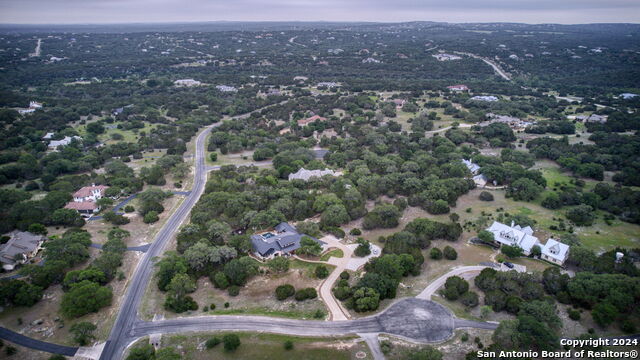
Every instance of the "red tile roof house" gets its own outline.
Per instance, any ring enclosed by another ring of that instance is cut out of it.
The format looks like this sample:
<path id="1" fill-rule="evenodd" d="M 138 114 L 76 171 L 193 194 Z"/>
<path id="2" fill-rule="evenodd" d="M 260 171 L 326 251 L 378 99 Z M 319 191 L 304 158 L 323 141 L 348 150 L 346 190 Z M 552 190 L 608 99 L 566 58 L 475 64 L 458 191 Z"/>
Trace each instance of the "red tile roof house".
<path id="1" fill-rule="evenodd" d="M 100 206 L 96 205 L 96 201 L 104 196 L 105 190 L 110 187 L 103 185 L 92 185 L 80 189 L 73 194 L 73 201 L 68 203 L 64 208 L 76 210 L 82 215 L 90 216 L 100 210 Z"/>
<path id="2" fill-rule="evenodd" d="M 73 194 L 74 202 L 95 201 L 103 197 L 106 189 L 108 189 L 108 186 L 102 185 L 93 185 L 89 186 L 83 187 L 77 191 Z"/>
<path id="3" fill-rule="evenodd" d="M 455 85 L 446 87 L 450 90 L 455 91 L 467 91 L 470 89 L 465 85 L 461 84 L 459 85 Z"/>
<path id="4" fill-rule="evenodd" d="M 307 125 L 316 121 L 326 121 L 327 119 L 318 115 L 315 115 L 308 118 L 298 120 L 297 123 L 300 127 L 303 127 Z"/>

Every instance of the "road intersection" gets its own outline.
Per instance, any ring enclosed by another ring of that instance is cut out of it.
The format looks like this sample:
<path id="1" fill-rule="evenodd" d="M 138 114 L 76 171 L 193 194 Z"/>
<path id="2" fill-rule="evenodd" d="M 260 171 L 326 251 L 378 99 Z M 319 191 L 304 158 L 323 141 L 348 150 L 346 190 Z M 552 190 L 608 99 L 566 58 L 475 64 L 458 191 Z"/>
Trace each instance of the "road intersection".
<path id="1" fill-rule="evenodd" d="M 330 336 L 354 334 L 361 334 L 370 346 L 377 340 L 377 334 L 383 333 L 393 335 L 413 342 L 428 343 L 444 341 L 452 336 L 456 328 L 467 328 L 496 329 L 496 324 L 457 319 L 448 309 L 441 305 L 424 298 L 409 298 L 400 300 L 379 314 L 353 320 L 340 319 L 341 321 L 297 320 L 258 316 L 236 316 L 222 315 L 190 317 L 183 317 L 169 320 L 143 321 L 138 317 L 138 309 L 154 273 L 153 259 L 162 255 L 167 245 L 187 218 L 192 208 L 196 204 L 204 190 L 208 172 L 219 168 L 206 165 L 205 160 L 206 153 L 205 149 L 207 136 L 218 123 L 207 127 L 198 134 L 195 143 L 194 183 L 192 189 L 183 202 L 159 231 L 154 242 L 150 244 L 131 277 L 117 317 L 99 358 L 100 360 L 121 359 L 124 355 L 126 348 L 142 337 L 154 334 L 165 334 L 189 332 L 228 331 L 258 331 L 303 336 Z M 37 341 L 16 333 L 0 331 L 0 337 L 22 345 L 40 350 L 68 355 L 74 348 Z M 381 358 L 381 353 L 374 351 L 375 358 Z M 243 114 L 233 118 L 242 118 L 249 115 Z M 333 300 L 332 295 L 326 294 Z"/>

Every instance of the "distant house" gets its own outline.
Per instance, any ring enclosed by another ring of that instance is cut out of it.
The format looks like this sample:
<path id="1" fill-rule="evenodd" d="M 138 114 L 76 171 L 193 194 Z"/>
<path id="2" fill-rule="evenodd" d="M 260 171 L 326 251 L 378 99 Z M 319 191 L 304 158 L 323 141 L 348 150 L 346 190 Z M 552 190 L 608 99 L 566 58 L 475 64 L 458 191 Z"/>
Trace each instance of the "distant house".
<path id="1" fill-rule="evenodd" d="M 368 58 L 364 59 L 363 58 L 362 63 L 380 63 L 381 61 L 371 57 Z"/>
<path id="2" fill-rule="evenodd" d="M 575 119 L 579 121 L 586 122 L 606 123 L 608 119 L 608 116 L 606 115 L 590 114 L 592 115 L 581 115 L 575 116 Z"/>
<path id="3" fill-rule="evenodd" d="M 434 57 L 439 61 L 445 61 L 458 60 L 462 59 L 462 57 L 455 55 L 443 53 L 438 53 L 440 54 L 431 55 Z"/>
<path id="4" fill-rule="evenodd" d="M 302 246 L 300 244 L 303 237 L 308 237 L 322 245 L 325 244 L 321 241 L 308 235 L 299 233 L 296 228 L 286 222 L 282 222 L 274 227 L 273 229 L 257 233 L 251 236 L 252 247 L 255 255 L 263 259 L 266 259 L 278 256 L 287 256 Z"/>
<path id="5" fill-rule="evenodd" d="M 316 121 L 326 121 L 327 119 L 318 115 L 314 115 L 310 117 L 305 119 L 301 119 L 297 121 L 298 126 L 302 127 L 307 126 L 307 125 Z"/>
<path id="6" fill-rule="evenodd" d="M 400 109 L 405 105 L 406 101 L 405 99 L 392 99 L 393 103 L 395 104 L 397 109 Z"/>
<path id="7" fill-rule="evenodd" d="M 490 120 L 488 120 L 478 124 L 480 127 L 484 127 L 494 123 L 503 123 L 509 126 L 512 130 L 516 131 L 520 131 L 526 129 L 526 127 L 534 124 L 534 121 L 528 121 L 520 119 L 520 118 L 503 115 L 500 115 L 492 113 L 488 113 L 484 116 Z"/>
<path id="8" fill-rule="evenodd" d="M 490 102 L 494 102 L 500 100 L 495 96 L 473 96 L 471 99 L 471 100 L 480 101 Z"/>
<path id="9" fill-rule="evenodd" d="M 174 85 L 179 86 L 188 86 L 186 87 L 194 86 L 198 86 L 202 84 L 201 82 L 193 79 L 180 79 L 175 81 L 174 80 Z"/>
<path id="10" fill-rule="evenodd" d="M 91 186 L 87 186 L 83 187 L 77 191 L 73 194 L 74 202 L 78 202 L 95 201 L 103 197 L 105 192 L 109 187 L 104 185 L 98 185 L 92 184 Z"/>
<path id="11" fill-rule="evenodd" d="M 31 113 L 34 113 L 36 109 L 30 108 L 26 108 L 28 109 L 19 109 L 18 112 L 19 114 L 23 115 Z"/>
<path id="12" fill-rule="evenodd" d="M 533 236 L 533 229 L 528 226 L 523 228 L 518 225 L 516 225 L 512 222 L 511 226 L 510 226 L 494 221 L 492 225 L 487 230 L 494 234 L 494 240 L 497 245 L 504 245 L 520 247 L 525 255 L 529 255 L 533 246 L 541 246 L 541 245 L 537 237 Z"/>
<path id="13" fill-rule="evenodd" d="M 288 179 L 290 181 L 295 180 L 299 180 L 308 181 L 312 178 L 320 178 L 327 175 L 334 176 L 341 176 L 342 174 L 341 172 L 337 172 L 330 169 L 320 170 L 308 170 L 301 168 L 295 173 L 289 174 Z"/>
<path id="14" fill-rule="evenodd" d="M 466 85 L 462 84 L 458 84 L 458 85 L 447 86 L 447 90 L 448 89 L 452 91 L 459 92 L 465 91 L 469 91 L 469 89 Z"/>
<path id="15" fill-rule="evenodd" d="M 465 166 L 466 166 L 473 176 L 472 178 L 474 182 L 478 187 L 483 188 L 485 185 L 486 187 L 487 179 L 484 175 L 479 173 L 480 169 L 479 165 L 474 163 L 470 160 L 467 160 L 463 159 L 462 161 Z"/>
<path id="16" fill-rule="evenodd" d="M 82 142 L 82 138 L 78 136 L 74 136 L 70 137 L 66 135 L 63 139 L 59 140 L 53 140 L 49 142 L 48 147 L 51 150 L 55 150 L 60 146 L 68 146 L 74 139 Z"/>
<path id="17" fill-rule="evenodd" d="M 105 191 L 110 187 L 103 185 L 97 185 L 93 184 L 90 186 L 83 187 L 73 194 L 73 201 L 66 204 L 64 208 L 76 210 L 83 216 L 90 216 L 100 211 L 100 206 L 95 202 L 105 196 Z"/>
<path id="18" fill-rule="evenodd" d="M 636 97 L 640 95 L 633 93 L 623 93 L 619 95 L 625 100 L 628 100 Z"/>
<path id="19" fill-rule="evenodd" d="M 232 86 L 222 85 L 218 85 L 217 84 L 216 89 L 222 92 L 236 92 L 238 91 L 237 88 L 236 88 Z"/>
<path id="20" fill-rule="evenodd" d="M 89 217 L 94 214 L 100 211 L 100 207 L 93 201 L 87 201 L 85 202 L 70 202 L 65 205 L 65 208 L 75 210 L 82 215 Z"/>
<path id="21" fill-rule="evenodd" d="M 550 238 L 547 242 L 541 249 L 541 258 L 548 261 L 555 263 L 562 266 L 567 259 L 569 254 L 569 246 L 554 239 Z"/>
<path id="22" fill-rule="evenodd" d="M 34 257 L 41 248 L 42 244 L 46 238 L 44 236 L 22 231 L 15 230 L 7 234 L 10 238 L 5 244 L 0 245 L 0 263 L 2 263 L 2 268 L 7 271 L 13 270 L 17 264 L 24 264 Z"/>
<path id="23" fill-rule="evenodd" d="M 53 132 L 49 132 L 45 134 L 42 138 L 44 140 L 50 140 L 55 134 Z"/>
<path id="24" fill-rule="evenodd" d="M 39 109 L 43 107 L 43 104 L 35 101 L 30 101 L 29 106 L 29 108 L 35 109 Z"/>
<path id="25" fill-rule="evenodd" d="M 341 86 L 338 83 L 334 82 L 319 82 L 317 85 L 317 87 L 325 87 L 330 88 L 337 87 Z"/>

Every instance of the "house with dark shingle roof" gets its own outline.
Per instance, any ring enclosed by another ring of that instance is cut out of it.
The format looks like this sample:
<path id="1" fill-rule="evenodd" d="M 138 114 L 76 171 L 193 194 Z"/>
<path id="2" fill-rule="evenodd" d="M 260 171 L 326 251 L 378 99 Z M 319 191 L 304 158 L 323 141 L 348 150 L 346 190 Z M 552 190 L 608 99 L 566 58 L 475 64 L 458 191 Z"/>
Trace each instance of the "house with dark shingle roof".
<path id="1" fill-rule="evenodd" d="M 255 255 L 264 259 L 271 258 L 277 256 L 285 256 L 290 254 L 301 247 L 300 243 L 303 237 L 308 237 L 322 245 L 326 243 L 308 235 L 299 233 L 296 228 L 286 222 L 282 222 L 274 227 L 273 229 L 257 233 L 251 236 L 252 247 Z"/>
<path id="2" fill-rule="evenodd" d="M 36 255 L 45 239 L 45 237 L 41 235 L 15 230 L 7 234 L 10 238 L 5 244 L 0 245 L 0 262 L 4 270 L 9 271 L 13 270 L 17 264 L 23 264 Z"/>

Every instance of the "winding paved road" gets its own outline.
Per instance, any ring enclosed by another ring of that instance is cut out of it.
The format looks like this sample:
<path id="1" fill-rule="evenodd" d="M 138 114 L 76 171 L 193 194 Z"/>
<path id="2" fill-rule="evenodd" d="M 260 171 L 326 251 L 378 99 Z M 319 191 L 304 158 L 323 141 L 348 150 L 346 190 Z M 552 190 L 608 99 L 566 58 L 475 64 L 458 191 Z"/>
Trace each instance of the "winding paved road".
<path id="1" fill-rule="evenodd" d="M 129 284 L 117 317 L 100 359 L 116 359 L 121 357 L 126 347 L 131 341 L 134 325 L 138 320 L 137 311 L 148 284 L 152 278 L 154 267 L 151 259 L 162 254 L 166 245 L 187 217 L 191 209 L 197 202 L 204 190 L 207 174 L 205 163 L 205 142 L 208 134 L 214 126 L 218 126 L 222 122 L 206 127 L 196 138 L 194 185 L 192 189 L 183 202 L 158 233 L 155 240 L 138 264 Z"/>
<path id="2" fill-rule="evenodd" d="M 350 321 L 327 321 L 297 320 L 257 316 L 212 316 L 190 317 L 156 321 L 144 321 L 139 319 L 137 311 L 154 272 L 153 258 L 161 255 L 165 247 L 187 217 L 191 209 L 203 193 L 208 171 L 215 167 L 205 165 L 205 143 L 208 133 L 220 123 L 207 127 L 196 137 L 195 171 L 193 188 L 184 201 L 161 229 L 136 268 L 128 286 L 109 337 L 100 356 L 100 360 L 120 359 L 128 346 L 141 337 L 154 334 L 181 333 L 185 332 L 231 330 L 259 331 L 304 336 L 329 336 L 353 334 L 364 334 L 367 344 L 375 340 L 373 334 L 386 333 L 417 342 L 428 343 L 444 341 L 452 336 L 455 328 L 462 327 L 472 327 L 486 329 L 495 329 L 498 324 L 493 324 L 456 319 L 448 309 L 441 305 L 425 299 L 409 298 L 398 301 L 380 314 Z M 43 342 L 0 328 L 0 337 L 34 349 L 69 355 L 75 348 L 67 347 Z M 244 114 L 233 118 L 240 118 L 248 116 Z M 378 359 L 381 354 L 376 353 Z"/>

